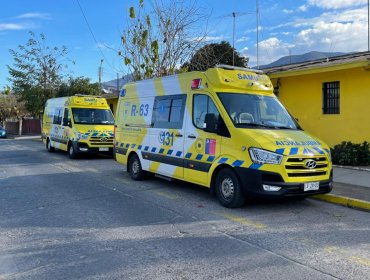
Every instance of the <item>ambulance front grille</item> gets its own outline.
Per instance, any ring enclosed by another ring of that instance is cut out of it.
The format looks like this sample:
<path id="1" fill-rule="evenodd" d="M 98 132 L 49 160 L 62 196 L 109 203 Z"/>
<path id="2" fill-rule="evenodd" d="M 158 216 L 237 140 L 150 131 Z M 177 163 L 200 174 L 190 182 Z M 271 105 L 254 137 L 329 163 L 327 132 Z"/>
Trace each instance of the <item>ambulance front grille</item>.
<path id="1" fill-rule="evenodd" d="M 288 158 L 286 162 L 285 167 L 288 177 L 302 177 L 323 176 L 329 173 L 327 169 L 329 164 L 328 159 L 324 156 L 318 156 L 314 157 L 294 157 Z M 304 164 L 308 161 L 306 160 L 311 160 L 315 161 L 315 165 L 317 165 L 313 168 L 309 168 Z"/>
<path id="2" fill-rule="evenodd" d="M 113 146 L 114 137 L 90 137 L 90 141 L 89 139 L 91 145 L 104 146 Z"/>

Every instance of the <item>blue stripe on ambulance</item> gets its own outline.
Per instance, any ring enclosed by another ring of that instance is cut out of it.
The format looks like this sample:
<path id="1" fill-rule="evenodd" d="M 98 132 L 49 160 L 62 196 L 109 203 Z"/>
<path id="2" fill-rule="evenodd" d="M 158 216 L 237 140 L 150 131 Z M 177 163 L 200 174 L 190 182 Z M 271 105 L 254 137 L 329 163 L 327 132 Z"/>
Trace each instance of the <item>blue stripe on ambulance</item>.
<path id="1" fill-rule="evenodd" d="M 215 156 L 209 156 L 207 159 L 208 162 L 213 162 L 215 158 Z"/>
<path id="2" fill-rule="evenodd" d="M 298 152 L 298 148 L 296 147 L 292 148 L 291 147 L 289 155 L 296 155 Z"/>
<path id="3" fill-rule="evenodd" d="M 251 169 L 259 169 L 262 165 L 263 164 L 259 164 L 253 163 L 248 167 Z"/>
<path id="4" fill-rule="evenodd" d="M 240 167 L 244 162 L 245 161 L 239 160 L 235 160 L 232 164 L 232 166 L 236 167 Z"/>
<path id="5" fill-rule="evenodd" d="M 222 158 L 217 162 L 220 164 L 226 163 L 228 159 L 229 158 L 222 157 L 224 158 Z"/>
<path id="6" fill-rule="evenodd" d="M 196 160 L 201 160 L 203 156 L 202 154 L 198 154 L 196 157 Z"/>

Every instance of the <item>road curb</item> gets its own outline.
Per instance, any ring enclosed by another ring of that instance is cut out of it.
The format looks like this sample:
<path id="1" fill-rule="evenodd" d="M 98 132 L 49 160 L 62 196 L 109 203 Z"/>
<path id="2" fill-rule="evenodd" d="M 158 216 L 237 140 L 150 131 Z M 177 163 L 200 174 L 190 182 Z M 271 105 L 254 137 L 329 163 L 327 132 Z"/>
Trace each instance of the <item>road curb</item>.
<path id="1" fill-rule="evenodd" d="M 344 206 L 351 208 L 367 211 L 370 211 L 370 202 L 362 200 L 347 197 L 331 194 L 324 194 L 320 195 L 316 195 L 311 197 L 311 198 L 318 200 L 324 201 Z"/>
<path id="2" fill-rule="evenodd" d="M 370 172 L 370 169 L 368 168 L 362 167 L 350 166 L 334 165 L 332 166 L 335 167 L 343 169 L 355 170 L 360 171 L 366 171 Z"/>

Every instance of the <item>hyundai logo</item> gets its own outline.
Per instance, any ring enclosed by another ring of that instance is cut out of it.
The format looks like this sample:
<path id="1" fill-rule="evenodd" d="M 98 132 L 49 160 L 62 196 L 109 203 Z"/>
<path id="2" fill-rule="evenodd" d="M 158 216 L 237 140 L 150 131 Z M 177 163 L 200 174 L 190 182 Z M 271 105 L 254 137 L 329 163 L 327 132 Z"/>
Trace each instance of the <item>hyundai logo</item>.
<path id="1" fill-rule="evenodd" d="M 305 167 L 309 169 L 312 169 L 316 167 L 316 161 L 315 161 L 311 159 L 309 161 L 308 159 L 305 163 Z"/>
<path id="2" fill-rule="evenodd" d="M 102 142 L 106 142 L 107 140 L 107 138 L 101 138 L 100 141 Z"/>

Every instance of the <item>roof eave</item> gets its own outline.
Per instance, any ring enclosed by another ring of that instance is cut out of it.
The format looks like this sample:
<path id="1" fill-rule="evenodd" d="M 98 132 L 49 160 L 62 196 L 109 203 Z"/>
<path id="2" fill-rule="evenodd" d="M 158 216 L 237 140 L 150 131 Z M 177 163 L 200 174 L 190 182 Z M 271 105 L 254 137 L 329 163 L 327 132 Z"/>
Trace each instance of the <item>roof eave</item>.
<path id="1" fill-rule="evenodd" d="M 342 70 L 355 68 L 366 67 L 370 67 L 370 61 L 367 59 L 362 59 L 364 60 L 350 62 L 346 61 L 343 61 L 335 63 L 331 63 L 325 62 L 320 64 L 301 66 L 301 68 L 281 69 L 271 69 L 265 72 L 271 78 L 277 78 L 295 76 L 320 73 L 326 72 Z"/>

